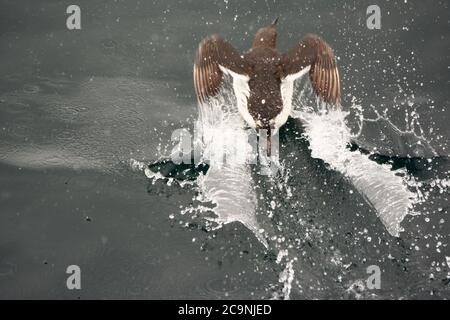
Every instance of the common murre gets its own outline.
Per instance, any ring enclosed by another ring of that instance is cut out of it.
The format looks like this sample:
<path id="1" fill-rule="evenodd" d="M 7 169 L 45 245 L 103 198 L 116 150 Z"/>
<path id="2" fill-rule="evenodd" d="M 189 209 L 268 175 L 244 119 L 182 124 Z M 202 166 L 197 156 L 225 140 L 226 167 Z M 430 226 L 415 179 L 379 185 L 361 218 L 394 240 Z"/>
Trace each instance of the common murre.
<path id="1" fill-rule="evenodd" d="M 276 49 L 276 29 L 278 18 L 270 25 L 258 30 L 254 38 L 252 47 L 249 51 L 242 55 L 230 44 L 218 35 L 212 35 L 205 38 L 201 41 L 197 50 L 194 65 L 193 73 L 195 92 L 200 104 L 204 103 L 207 98 L 218 94 L 224 72 L 233 77 L 233 87 L 237 100 L 237 106 L 240 113 L 249 126 L 256 129 L 267 129 L 268 156 L 270 156 L 271 129 L 278 130 L 287 120 L 291 112 L 294 81 L 308 72 L 315 94 L 325 102 L 335 105 L 340 104 L 340 85 L 339 74 L 334 54 L 330 46 L 317 35 L 309 34 L 299 43 L 286 53 L 280 54 Z"/>

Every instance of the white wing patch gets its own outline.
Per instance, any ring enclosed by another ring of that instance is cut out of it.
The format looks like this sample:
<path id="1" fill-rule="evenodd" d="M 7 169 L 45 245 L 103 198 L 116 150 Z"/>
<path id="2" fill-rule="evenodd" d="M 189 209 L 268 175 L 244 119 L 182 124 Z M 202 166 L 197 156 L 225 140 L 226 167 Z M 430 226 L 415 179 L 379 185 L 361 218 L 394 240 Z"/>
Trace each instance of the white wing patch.
<path id="1" fill-rule="evenodd" d="M 233 88 L 236 96 L 237 102 L 237 107 L 240 113 L 249 126 L 256 129 L 256 124 L 253 118 L 250 114 L 248 110 L 248 105 L 247 101 L 250 94 L 250 89 L 248 83 L 250 78 L 245 75 L 236 73 L 220 65 L 218 66 L 224 73 L 232 76 L 233 80 Z"/>
<path id="2" fill-rule="evenodd" d="M 280 88 L 282 97 L 283 107 L 282 111 L 272 120 L 272 123 L 277 131 L 287 120 L 292 110 L 292 100 L 294 84 L 294 81 L 300 78 L 308 72 L 309 72 L 311 66 L 308 66 L 303 69 L 297 73 L 288 75 L 288 76 L 282 79 Z"/>

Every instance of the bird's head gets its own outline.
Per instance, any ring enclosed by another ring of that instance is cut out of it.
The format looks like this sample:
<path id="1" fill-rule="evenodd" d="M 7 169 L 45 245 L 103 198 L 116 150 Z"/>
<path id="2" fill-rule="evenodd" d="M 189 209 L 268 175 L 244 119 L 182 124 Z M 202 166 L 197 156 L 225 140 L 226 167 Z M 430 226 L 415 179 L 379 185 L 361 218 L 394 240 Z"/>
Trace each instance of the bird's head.
<path id="1" fill-rule="evenodd" d="M 259 48 L 263 47 L 275 49 L 276 45 L 276 38 L 277 34 L 276 27 L 278 20 L 278 16 L 270 25 L 259 29 L 256 34 L 254 38 L 253 44 L 253 48 Z"/>

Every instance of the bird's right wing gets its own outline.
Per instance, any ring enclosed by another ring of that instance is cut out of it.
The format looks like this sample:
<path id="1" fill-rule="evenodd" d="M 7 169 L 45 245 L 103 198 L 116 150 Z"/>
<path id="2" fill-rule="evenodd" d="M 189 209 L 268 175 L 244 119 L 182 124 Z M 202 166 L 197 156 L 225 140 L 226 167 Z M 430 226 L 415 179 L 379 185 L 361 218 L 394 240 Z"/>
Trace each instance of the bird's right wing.
<path id="1" fill-rule="evenodd" d="M 330 46 L 318 36 L 310 34 L 305 37 L 303 41 L 299 43 L 281 57 L 282 73 L 282 78 L 292 78 L 294 79 L 302 74 L 302 70 L 306 71 L 309 68 L 310 79 L 316 95 L 320 97 L 326 102 L 330 102 L 337 105 L 340 101 L 340 82 L 338 69 L 335 57 Z"/>
<path id="2" fill-rule="evenodd" d="M 218 35 L 213 35 L 207 37 L 201 41 L 196 54 L 193 73 L 195 92 L 197 97 L 200 102 L 204 102 L 207 97 L 214 96 L 218 91 L 223 77 L 223 73 L 220 67 L 225 68 L 237 74 L 248 75 L 249 67 L 242 55 L 234 49 L 231 45 Z"/>

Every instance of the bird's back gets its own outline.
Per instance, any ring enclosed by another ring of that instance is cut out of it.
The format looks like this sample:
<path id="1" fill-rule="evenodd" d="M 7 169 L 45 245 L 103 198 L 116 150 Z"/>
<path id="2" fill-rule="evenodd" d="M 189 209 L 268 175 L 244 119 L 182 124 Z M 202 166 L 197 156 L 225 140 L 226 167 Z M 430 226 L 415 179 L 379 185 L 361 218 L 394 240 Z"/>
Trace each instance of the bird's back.
<path id="1" fill-rule="evenodd" d="M 267 126 L 269 120 L 273 118 L 282 111 L 283 106 L 280 87 L 281 83 L 280 57 L 276 50 L 268 48 L 253 48 L 244 56 L 246 61 L 248 61 L 251 67 L 251 71 L 248 84 L 250 91 L 247 104 L 249 113 L 256 119 L 261 122 L 260 126 L 263 127 Z"/>

